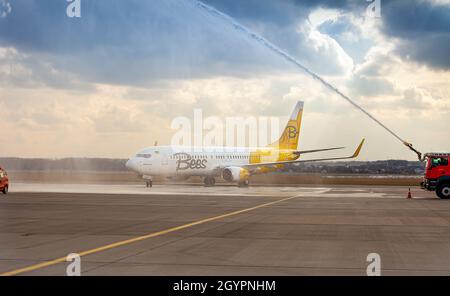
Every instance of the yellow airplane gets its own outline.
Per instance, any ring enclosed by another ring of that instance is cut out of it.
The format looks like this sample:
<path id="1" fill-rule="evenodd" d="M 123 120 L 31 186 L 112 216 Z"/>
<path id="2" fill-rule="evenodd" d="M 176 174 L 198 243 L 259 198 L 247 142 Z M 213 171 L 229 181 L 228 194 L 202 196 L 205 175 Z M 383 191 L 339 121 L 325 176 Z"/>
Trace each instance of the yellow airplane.
<path id="1" fill-rule="evenodd" d="M 242 147 L 204 147 L 182 146 L 155 146 L 143 149 L 127 161 L 126 165 L 129 169 L 141 174 L 146 181 L 147 187 L 152 187 L 152 176 L 161 176 L 173 179 L 186 179 L 192 176 L 202 176 L 206 186 L 214 186 L 216 178 L 220 177 L 229 182 L 235 182 L 240 186 L 248 186 L 250 177 L 254 175 L 277 171 L 288 165 L 307 162 L 349 159 L 356 158 L 359 154 L 364 143 L 364 138 L 353 154 L 345 157 L 322 158 L 306 160 L 298 160 L 302 154 L 342 149 L 345 147 L 338 147 L 310 150 L 297 150 L 299 140 L 304 102 L 298 101 L 279 140 L 265 147 L 256 148 Z"/>

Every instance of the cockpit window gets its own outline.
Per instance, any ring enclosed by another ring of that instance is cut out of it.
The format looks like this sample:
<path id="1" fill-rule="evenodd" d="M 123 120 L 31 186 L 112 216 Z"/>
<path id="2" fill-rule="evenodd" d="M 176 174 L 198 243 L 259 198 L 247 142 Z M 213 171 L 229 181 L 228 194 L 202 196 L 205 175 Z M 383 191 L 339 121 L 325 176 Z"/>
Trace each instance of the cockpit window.
<path id="1" fill-rule="evenodd" d="M 136 157 L 145 158 L 151 158 L 152 155 L 148 153 L 143 153 L 145 154 L 139 153 L 141 154 L 137 154 Z"/>

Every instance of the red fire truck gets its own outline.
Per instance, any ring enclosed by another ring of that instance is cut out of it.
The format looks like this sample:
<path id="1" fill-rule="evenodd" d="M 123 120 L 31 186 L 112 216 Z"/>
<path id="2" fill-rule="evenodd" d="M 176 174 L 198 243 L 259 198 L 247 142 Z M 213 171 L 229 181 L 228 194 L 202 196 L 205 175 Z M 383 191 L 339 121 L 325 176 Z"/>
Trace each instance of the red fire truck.
<path id="1" fill-rule="evenodd" d="M 0 167 L 0 190 L 3 194 L 7 194 L 8 193 L 9 183 L 8 176 L 5 170 L 4 171 L 2 167 Z"/>
<path id="2" fill-rule="evenodd" d="M 450 157 L 450 153 L 427 153 L 423 156 L 426 160 L 426 166 L 425 171 L 424 180 L 421 184 L 421 187 L 427 190 L 434 191 L 436 192 L 437 196 L 443 199 L 450 199 L 450 168 L 449 163 Z"/>

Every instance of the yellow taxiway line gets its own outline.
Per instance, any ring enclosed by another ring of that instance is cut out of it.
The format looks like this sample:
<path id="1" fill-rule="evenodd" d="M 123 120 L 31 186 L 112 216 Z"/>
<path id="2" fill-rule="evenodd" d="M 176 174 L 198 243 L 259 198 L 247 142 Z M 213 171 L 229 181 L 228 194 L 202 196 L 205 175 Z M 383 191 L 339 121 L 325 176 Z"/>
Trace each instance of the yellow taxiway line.
<path id="1" fill-rule="evenodd" d="M 213 217 L 208 218 L 201 220 L 178 226 L 157 232 L 152 233 L 126 240 L 121 241 L 96 248 L 84 251 L 77 253 L 81 256 L 85 256 L 103 251 L 122 246 L 147 239 L 159 236 L 191 227 L 209 222 L 214 221 L 247 212 L 279 203 L 298 197 L 299 196 L 294 196 L 285 198 L 271 202 L 266 203 L 252 207 L 228 213 Z M 0 276 L 12 276 L 44 268 L 50 266 L 55 265 L 59 263 L 66 262 L 66 257 L 61 257 L 56 259 L 29 266 L 6 272 L 0 274 Z"/>

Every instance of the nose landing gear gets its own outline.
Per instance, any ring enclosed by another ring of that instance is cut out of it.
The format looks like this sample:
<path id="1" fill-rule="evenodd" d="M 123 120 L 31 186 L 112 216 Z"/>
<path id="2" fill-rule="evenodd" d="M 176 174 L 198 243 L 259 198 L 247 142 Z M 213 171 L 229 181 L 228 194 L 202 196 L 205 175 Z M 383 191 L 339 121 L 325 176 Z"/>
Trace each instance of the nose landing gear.
<path id="1" fill-rule="evenodd" d="M 146 183 L 146 187 L 148 188 L 151 188 L 153 186 L 152 177 L 147 175 L 145 175 L 141 177 L 145 180 Z"/>

